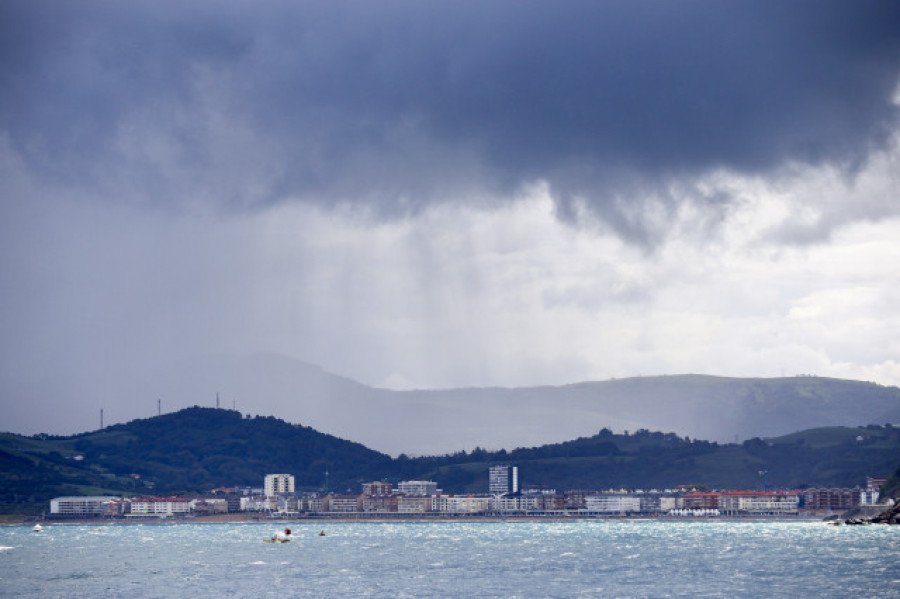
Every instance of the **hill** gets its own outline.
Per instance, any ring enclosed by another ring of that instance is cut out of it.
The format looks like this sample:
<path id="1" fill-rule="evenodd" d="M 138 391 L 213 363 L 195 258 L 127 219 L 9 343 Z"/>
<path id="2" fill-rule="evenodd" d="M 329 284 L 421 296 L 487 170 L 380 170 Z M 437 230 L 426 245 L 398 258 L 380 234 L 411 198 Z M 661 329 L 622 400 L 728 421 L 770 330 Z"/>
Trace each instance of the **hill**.
<path id="1" fill-rule="evenodd" d="M 54 496 L 77 494 L 162 494 L 205 491 L 227 485 L 260 487 L 266 473 L 287 472 L 294 474 L 301 488 L 359 492 L 361 481 L 431 479 L 448 492 L 486 492 L 487 467 L 498 462 L 518 465 L 523 485 L 535 484 L 558 489 L 581 488 L 662 488 L 694 483 L 712 488 L 744 488 L 860 485 L 867 475 L 893 473 L 900 462 L 900 429 L 888 426 L 818 428 L 769 439 L 754 438 L 739 444 L 721 444 L 642 429 L 630 434 L 616 434 L 606 428 L 593 435 L 561 443 L 492 452 L 479 448 L 441 456 L 411 458 L 403 454 L 395 459 L 357 444 L 274 418 L 241 416 L 237 411 L 194 407 L 177 412 L 68 437 L 0 435 L 0 512 L 45 510 L 47 501 Z"/>
<path id="2" fill-rule="evenodd" d="M 0 490 L 0 504 L 46 502 L 51 496 L 103 492 L 132 494 L 192 492 L 202 491 L 225 485 L 261 486 L 265 473 L 289 472 L 308 484 L 324 486 L 327 472 L 333 473 L 333 484 L 358 486 L 358 480 L 390 471 L 392 458 L 358 444 L 271 417 L 245 417 L 236 411 L 194 407 L 174 413 L 112 426 L 99 431 L 67 437 L 24 437 L 8 434 L 0 434 Z"/>
<path id="3" fill-rule="evenodd" d="M 73 434 L 93 427 L 100 407 L 106 407 L 107 422 L 131 420 L 157 414 L 157 398 L 162 398 L 163 410 L 200 404 L 199 398 L 208 398 L 208 405 L 215 406 L 216 391 L 220 392 L 223 407 L 235 407 L 245 413 L 278 416 L 392 455 L 433 455 L 483 447 L 495 450 L 526 446 L 538 446 L 593 435 L 604 427 L 619 432 L 646 429 L 724 443 L 782 435 L 816 427 L 900 423 L 900 389 L 864 382 L 805 376 L 766 379 L 717 377 L 700 375 L 650 376 L 558 386 L 395 391 L 370 387 L 330 373 L 313 365 L 268 353 L 248 356 L 209 356 L 169 365 L 135 376 L 130 387 L 109 389 L 99 380 L 97 391 L 83 392 L 98 408 L 86 414 L 82 402 L 42 404 L 29 397 L 29 406 L 14 404 L 3 423 L 14 432 Z"/>
<path id="4" fill-rule="evenodd" d="M 669 488 L 682 484 L 696 484 L 711 488 L 801 488 L 823 486 L 852 487 L 864 484 L 866 476 L 892 474 L 900 462 L 900 429 L 889 426 L 870 425 L 866 427 L 829 427 L 802 431 L 786 436 L 766 439 L 754 438 L 739 444 L 724 444 L 678 437 L 674 434 L 641 430 L 629 435 L 616 435 L 606 428 L 596 435 L 559 444 L 497 452 L 476 451 L 437 458 L 420 458 L 407 465 L 407 475 L 433 479 L 458 491 L 483 492 L 486 468 L 495 462 L 519 465 L 522 485 L 538 485 L 553 488 Z"/>

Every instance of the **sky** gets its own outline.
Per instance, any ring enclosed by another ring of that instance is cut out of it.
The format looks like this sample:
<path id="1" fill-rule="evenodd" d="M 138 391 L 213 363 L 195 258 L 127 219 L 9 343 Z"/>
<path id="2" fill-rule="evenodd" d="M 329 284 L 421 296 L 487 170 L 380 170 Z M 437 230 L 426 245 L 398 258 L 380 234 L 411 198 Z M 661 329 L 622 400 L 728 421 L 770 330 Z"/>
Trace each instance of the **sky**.
<path id="1" fill-rule="evenodd" d="M 123 417 L 158 393 L 135 383 L 165 365 L 207 354 L 275 354 L 314 364 L 367 385 L 392 389 L 552 385 L 644 375 L 691 373 L 762 377 L 809 374 L 900 385 L 900 4 L 892 1 L 459 1 L 144 2 L 3 0 L 0 8 L 0 367 L 0 430 L 74 433 L 94 427 L 98 408 Z"/>

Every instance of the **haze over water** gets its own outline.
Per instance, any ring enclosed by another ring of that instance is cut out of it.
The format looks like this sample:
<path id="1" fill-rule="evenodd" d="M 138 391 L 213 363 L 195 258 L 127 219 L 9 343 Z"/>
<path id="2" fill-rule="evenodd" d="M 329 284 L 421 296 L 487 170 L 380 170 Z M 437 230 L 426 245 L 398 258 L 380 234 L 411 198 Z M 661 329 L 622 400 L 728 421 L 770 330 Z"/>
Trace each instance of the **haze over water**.
<path id="1" fill-rule="evenodd" d="M 290 523 L 296 540 L 286 545 L 261 542 L 283 524 L 53 525 L 41 534 L 21 525 L 0 528 L 0 587 L 3 595 L 27 597 L 86 597 L 109 596 L 152 597 L 286 596 L 449 597 L 676 597 L 803 596 L 807 597 L 900 596 L 900 529 L 885 526 L 833 527 L 820 523 L 744 522 L 577 521 L 569 522 L 413 523 Z"/>

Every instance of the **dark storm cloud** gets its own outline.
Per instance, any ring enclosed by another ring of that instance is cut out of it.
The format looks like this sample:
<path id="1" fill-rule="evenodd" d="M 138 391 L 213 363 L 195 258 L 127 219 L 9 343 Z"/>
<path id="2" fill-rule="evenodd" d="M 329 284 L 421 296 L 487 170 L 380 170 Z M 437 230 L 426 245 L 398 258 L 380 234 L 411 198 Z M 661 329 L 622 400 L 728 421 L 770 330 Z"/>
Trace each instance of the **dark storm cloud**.
<path id="1" fill-rule="evenodd" d="M 563 212 L 574 198 L 586 203 L 623 231 L 636 219 L 628 203 L 649 193 L 666 203 L 667 183 L 723 168 L 745 173 L 769 173 L 787 163 L 836 165 L 851 170 L 888 139 L 897 124 L 896 90 L 900 71 L 900 3 L 888 2 L 371 2 L 227 3 L 3 2 L 0 122 L 10 144 L 37 174 L 99 193 L 180 202 L 202 196 L 233 204 L 265 204 L 294 197 L 326 201 L 364 201 L 385 211 L 406 210 L 423 202 L 482 192 L 501 196 L 539 179 L 547 181 Z"/>

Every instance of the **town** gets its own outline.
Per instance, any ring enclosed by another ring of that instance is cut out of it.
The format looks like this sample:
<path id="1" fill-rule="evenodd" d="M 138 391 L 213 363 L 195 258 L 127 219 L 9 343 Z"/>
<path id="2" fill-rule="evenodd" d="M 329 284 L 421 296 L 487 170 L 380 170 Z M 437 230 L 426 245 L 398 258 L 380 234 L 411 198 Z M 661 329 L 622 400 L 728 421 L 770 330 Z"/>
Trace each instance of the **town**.
<path id="1" fill-rule="evenodd" d="M 200 496 L 140 497 L 90 496 L 58 497 L 51 500 L 46 518 L 57 520 L 106 519 L 134 520 L 143 519 L 194 518 L 241 513 L 250 519 L 350 518 L 571 517 L 645 517 L 820 518 L 878 504 L 880 488 L 888 478 L 883 476 L 867 476 L 865 487 L 849 488 L 809 488 L 801 490 L 708 490 L 689 485 L 663 490 L 557 490 L 536 486 L 520 488 L 518 466 L 495 465 L 488 468 L 486 494 L 444 494 L 435 481 L 401 481 L 394 487 L 391 483 L 378 481 L 362 483 L 361 493 L 347 493 L 296 491 L 294 475 L 283 473 L 265 475 L 263 488 L 222 487 Z"/>

